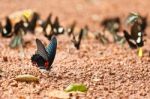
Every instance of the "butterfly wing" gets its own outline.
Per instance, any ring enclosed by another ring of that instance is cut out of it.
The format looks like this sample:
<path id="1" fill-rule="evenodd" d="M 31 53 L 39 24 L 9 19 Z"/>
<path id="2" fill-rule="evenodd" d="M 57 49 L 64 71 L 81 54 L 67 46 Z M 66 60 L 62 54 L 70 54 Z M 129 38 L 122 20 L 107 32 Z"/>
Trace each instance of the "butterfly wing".
<path id="1" fill-rule="evenodd" d="M 29 21 L 29 26 L 28 27 L 29 31 L 34 32 L 35 28 L 36 28 L 36 24 L 39 18 L 39 17 L 38 13 L 33 13 L 33 16 L 30 22 Z"/>
<path id="2" fill-rule="evenodd" d="M 44 46 L 40 40 L 38 39 L 36 39 L 37 49 L 37 54 L 38 54 L 44 58 L 46 60 L 48 60 L 48 54 Z"/>
<path id="3" fill-rule="evenodd" d="M 76 25 L 76 21 L 75 20 L 69 28 L 68 28 L 67 32 L 69 36 L 73 33 Z"/>
<path id="4" fill-rule="evenodd" d="M 8 33 L 10 33 L 12 29 L 12 25 L 10 20 L 7 16 L 6 21 L 6 26 L 5 27 Z"/>
<path id="5" fill-rule="evenodd" d="M 64 32 L 64 28 L 60 25 L 58 17 L 56 17 L 54 22 L 52 26 L 53 33 L 56 35 L 63 34 Z"/>
<path id="6" fill-rule="evenodd" d="M 10 20 L 7 16 L 6 18 L 6 25 L 2 28 L 1 33 L 2 31 L 2 36 L 5 37 L 9 38 L 10 37 L 12 36 L 12 32 L 11 34 L 12 30 L 12 25 Z"/>
<path id="7" fill-rule="evenodd" d="M 138 33 L 138 38 L 136 39 L 136 43 L 138 47 L 142 47 L 144 45 L 143 36 L 142 32 L 138 32 L 137 35 Z"/>
<path id="8" fill-rule="evenodd" d="M 0 34 L 2 31 L 2 27 L 3 29 L 1 22 L 0 23 Z"/>
<path id="9" fill-rule="evenodd" d="M 80 32 L 78 39 L 79 46 L 80 46 L 81 40 L 83 36 L 84 29 L 81 29 Z"/>
<path id="10" fill-rule="evenodd" d="M 47 19 L 43 24 L 43 27 L 44 35 L 48 37 L 50 35 L 51 35 L 52 28 L 52 24 L 51 20 L 52 14 L 50 14 Z"/>
<path id="11" fill-rule="evenodd" d="M 48 53 L 49 67 L 49 69 L 52 64 L 54 60 L 56 54 L 57 44 L 57 40 L 55 36 L 52 36 L 51 41 L 47 48 L 46 49 Z"/>
<path id="12" fill-rule="evenodd" d="M 136 49 L 137 47 L 137 45 L 132 42 L 131 43 L 132 38 L 127 31 L 124 30 L 124 36 L 128 43 L 131 48 Z"/>

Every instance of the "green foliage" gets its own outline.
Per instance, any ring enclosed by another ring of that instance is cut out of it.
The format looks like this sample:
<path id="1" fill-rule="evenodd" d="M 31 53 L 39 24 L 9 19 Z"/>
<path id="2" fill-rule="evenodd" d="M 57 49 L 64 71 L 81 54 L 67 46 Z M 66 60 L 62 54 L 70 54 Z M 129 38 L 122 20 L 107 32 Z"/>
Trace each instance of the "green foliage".
<path id="1" fill-rule="evenodd" d="M 72 84 L 68 86 L 65 90 L 67 92 L 78 91 L 82 92 L 86 92 L 87 91 L 87 87 L 85 85 L 81 84 Z"/>

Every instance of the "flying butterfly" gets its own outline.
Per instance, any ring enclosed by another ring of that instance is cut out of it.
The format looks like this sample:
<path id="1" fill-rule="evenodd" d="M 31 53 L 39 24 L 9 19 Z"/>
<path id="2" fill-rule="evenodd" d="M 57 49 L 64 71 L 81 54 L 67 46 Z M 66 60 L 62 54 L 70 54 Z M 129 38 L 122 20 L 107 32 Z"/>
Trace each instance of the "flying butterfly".
<path id="1" fill-rule="evenodd" d="M 10 17 L 6 17 L 6 22 L 5 26 L 2 26 L 1 22 L 0 25 L 0 30 L 2 31 L 0 31 L 2 34 L 2 36 L 7 38 L 12 37 L 13 33 L 12 35 L 12 24 L 10 19 L 8 18 Z"/>
<path id="2" fill-rule="evenodd" d="M 37 48 L 37 52 L 31 57 L 31 60 L 33 64 L 37 64 L 37 65 L 40 69 L 44 69 L 49 70 L 51 69 L 51 66 L 54 60 L 56 54 L 57 44 L 57 40 L 55 36 L 52 36 L 51 41 L 47 48 L 45 48 L 41 41 L 38 39 L 36 39 Z"/>

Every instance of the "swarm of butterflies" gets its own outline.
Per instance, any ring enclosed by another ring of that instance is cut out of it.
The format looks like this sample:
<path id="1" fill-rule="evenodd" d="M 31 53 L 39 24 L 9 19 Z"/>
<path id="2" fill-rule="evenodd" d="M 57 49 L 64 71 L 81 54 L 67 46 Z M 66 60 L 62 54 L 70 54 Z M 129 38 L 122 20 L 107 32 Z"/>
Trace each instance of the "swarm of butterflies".
<path id="1" fill-rule="evenodd" d="M 16 21 L 18 22 L 14 22 L 8 15 L 6 18 L 5 25 L 3 25 L 0 21 L 0 32 L 2 36 L 2 37 L 7 38 L 13 37 L 10 43 L 10 48 L 15 48 L 19 46 L 24 44 L 23 36 L 29 33 L 35 34 L 36 32 L 36 28 L 39 27 L 43 30 L 42 31 L 43 35 L 49 40 L 50 40 L 50 44 L 45 48 L 45 47 L 42 42 L 38 39 L 36 39 L 37 49 L 35 53 L 31 58 L 32 63 L 37 65 L 40 69 L 50 70 L 55 57 L 57 46 L 57 41 L 56 36 L 61 35 L 65 33 L 67 33 L 70 38 L 70 36 L 72 37 L 72 41 L 76 49 L 80 49 L 81 39 L 82 41 L 83 36 L 88 34 L 89 30 L 88 26 L 84 26 L 86 27 L 80 29 L 78 37 L 74 34 L 75 30 L 76 22 L 74 22 L 68 27 L 66 29 L 61 25 L 58 17 L 55 17 L 54 21 L 52 23 L 52 14 L 49 14 L 49 15 L 46 20 L 41 20 L 40 16 L 37 12 L 27 11 L 23 11 L 21 14 L 21 18 Z M 118 31 L 119 33 L 121 27 L 121 23 L 119 17 L 105 19 L 101 24 L 104 28 L 104 30 L 108 30 L 112 36 L 115 42 L 122 44 L 126 41 L 127 41 L 128 45 L 133 49 L 138 49 L 139 53 L 139 56 L 142 56 L 142 48 L 144 44 L 143 36 L 146 34 L 145 31 L 147 24 L 147 18 L 143 17 L 136 13 L 130 13 L 130 14 L 127 19 L 127 24 L 129 24 L 130 28 L 130 34 L 127 30 L 123 30 L 124 36 L 122 36 L 118 35 Z M 110 41 L 109 40 L 105 35 L 106 34 L 97 33 L 96 35 L 95 33 L 95 38 L 99 40 L 102 44 L 106 44 Z"/>

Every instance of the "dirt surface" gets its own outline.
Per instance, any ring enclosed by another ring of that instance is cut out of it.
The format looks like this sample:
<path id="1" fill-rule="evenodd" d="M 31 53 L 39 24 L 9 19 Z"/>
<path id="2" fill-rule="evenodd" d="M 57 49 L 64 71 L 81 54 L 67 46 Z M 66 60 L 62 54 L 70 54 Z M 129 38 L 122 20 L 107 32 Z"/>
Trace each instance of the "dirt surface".
<path id="1" fill-rule="evenodd" d="M 56 57 L 54 62 L 53 67 L 50 72 L 46 73 L 42 73 L 37 67 L 32 65 L 30 58 L 34 54 L 36 49 L 35 38 L 37 37 L 42 40 L 46 45 L 50 42 L 40 34 L 37 34 L 29 45 L 24 49 L 25 53 L 25 58 L 21 59 L 20 58 L 18 49 L 10 49 L 8 46 L 10 39 L 7 39 L 0 37 L 0 70 L 2 70 L 0 81 L 0 99 L 41 99 L 62 98 L 66 98 L 70 97 L 74 98 L 93 99 L 97 98 L 120 99 L 125 99 L 129 98 L 131 99 L 150 98 L 150 59 L 149 55 L 150 35 L 148 34 L 150 31 L 148 26 L 146 31 L 148 35 L 146 38 L 144 49 L 144 55 L 141 59 L 137 56 L 136 51 L 129 49 L 127 44 L 123 47 L 119 45 L 112 43 L 104 46 L 94 39 L 85 39 L 82 41 L 81 48 L 79 51 L 75 49 L 69 37 L 64 35 L 57 37 L 58 43 L 58 47 Z M 119 16 L 123 23 L 129 12 L 137 11 L 138 12 L 145 16 L 149 14 L 150 4 L 149 0 L 145 0 L 144 2 L 140 0 L 74 0 L 29 0 L 0 0 L 0 19 L 3 20 L 6 16 L 15 11 L 29 8 L 34 10 L 40 13 L 43 19 L 47 17 L 50 12 L 52 12 L 54 16 L 58 16 L 63 26 L 70 24 L 76 19 L 78 23 L 77 27 L 82 27 L 87 24 L 89 25 L 91 31 L 101 31 L 99 24 L 105 17 L 110 17 Z M 71 94 L 63 93 L 63 91 L 70 83 L 83 83 L 88 87 L 88 91 L 85 93 L 75 93 Z M 40 78 L 39 83 L 34 83 L 18 82 L 13 79 L 20 74 L 31 74 Z"/>

